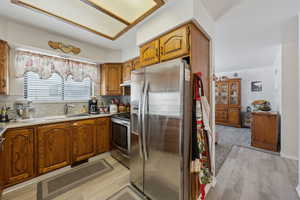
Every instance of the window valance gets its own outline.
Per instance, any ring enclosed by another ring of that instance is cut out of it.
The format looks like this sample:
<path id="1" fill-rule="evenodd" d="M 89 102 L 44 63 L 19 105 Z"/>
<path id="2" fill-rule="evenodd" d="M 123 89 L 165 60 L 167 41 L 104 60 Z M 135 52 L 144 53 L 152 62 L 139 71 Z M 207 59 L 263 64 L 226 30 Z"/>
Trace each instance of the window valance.
<path id="1" fill-rule="evenodd" d="M 57 73 L 61 76 L 66 80 L 70 75 L 74 81 L 82 81 L 87 78 L 89 78 L 93 81 L 96 82 L 98 78 L 98 74 L 97 65 L 93 64 L 75 61 L 57 57 L 45 55 L 24 51 L 17 50 L 15 56 L 15 61 L 16 73 L 17 77 L 24 77 L 25 72 L 34 72 L 38 74 L 41 79 L 47 79 L 51 77 L 53 73 Z"/>

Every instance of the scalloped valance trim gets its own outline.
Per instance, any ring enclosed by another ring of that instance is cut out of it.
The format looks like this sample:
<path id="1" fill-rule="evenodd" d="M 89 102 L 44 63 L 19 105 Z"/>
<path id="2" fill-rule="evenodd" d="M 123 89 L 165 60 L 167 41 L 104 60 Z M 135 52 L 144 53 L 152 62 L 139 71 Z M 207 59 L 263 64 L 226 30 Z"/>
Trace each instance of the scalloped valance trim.
<path id="1" fill-rule="evenodd" d="M 89 77 L 92 81 L 97 82 L 98 78 L 98 70 L 96 64 L 85 63 L 57 57 L 45 55 L 24 51 L 17 50 L 15 56 L 15 60 L 16 74 L 17 78 L 23 77 L 28 72 L 34 72 L 39 75 L 41 79 L 47 79 L 51 77 L 53 73 L 56 73 L 66 80 L 70 75 L 74 81 L 80 82 Z"/>

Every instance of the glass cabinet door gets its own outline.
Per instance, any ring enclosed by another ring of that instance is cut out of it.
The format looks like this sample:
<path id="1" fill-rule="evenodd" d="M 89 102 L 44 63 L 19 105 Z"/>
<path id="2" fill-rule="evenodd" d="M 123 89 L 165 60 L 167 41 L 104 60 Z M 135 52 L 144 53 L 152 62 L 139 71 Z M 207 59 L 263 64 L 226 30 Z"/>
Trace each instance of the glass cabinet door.
<path id="1" fill-rule="evenodd" d="M 217 82 L 216 89 L 216 104 L 224 105 L 228 104 L 228 86 L 227 82 L 219 82 L 218 84 Z"/>
<path id="2" fill-rule="evenodd" d="M 240 86 L 239 81 L 230 81 L 229 84 L 229 103 L 230 105 L 234 105 L 239 106 L 240 102 Z"/>

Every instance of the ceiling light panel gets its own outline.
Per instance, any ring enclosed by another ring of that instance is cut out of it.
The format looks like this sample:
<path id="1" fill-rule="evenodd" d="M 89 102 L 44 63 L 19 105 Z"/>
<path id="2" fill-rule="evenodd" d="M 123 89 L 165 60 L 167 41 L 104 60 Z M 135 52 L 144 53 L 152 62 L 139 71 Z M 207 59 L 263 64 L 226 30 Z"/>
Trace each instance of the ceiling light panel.
<path id="1" fill-rule="evenodd" d="M 120 32 L 128 26 L 105 13 L 100 12 L 94 8 L 79 0 L 17 0 L 15 3 L 34 9 L 43 13 L 57 17 L 65 21 L 69 22 L 87 29 L 93 32 L 101 34 L 112 38 L 116 36 Z"/>
<path id="2" fill-rule="evenodd" d="M 11 0 L 12 3 L 55 17 L 70 24 L 72 24 L 89 31 L 112 40 L 114 40 L 119 37 L 135 25 L 155 11 L 164 4 L 164 0 Z"/>
<path id="3" fill-rule="evenodd" d="M 120 18 L 129 23 L 133 23 L 139 18 L 156 6 L 157 6 L 157 2 L 153 0 L 82 0 L 88 2 L 92 5 L 111 13 L 112 14 Z"/>

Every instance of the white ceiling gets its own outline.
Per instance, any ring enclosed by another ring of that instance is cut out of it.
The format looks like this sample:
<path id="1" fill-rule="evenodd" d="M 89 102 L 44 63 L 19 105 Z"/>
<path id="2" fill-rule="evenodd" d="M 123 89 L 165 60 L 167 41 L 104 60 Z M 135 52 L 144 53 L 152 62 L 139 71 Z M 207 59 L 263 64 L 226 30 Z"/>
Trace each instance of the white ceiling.
<path id="1" fill-rule="evenodd" d="M 221 5 L 219 0 L 210 0 L 210 7 L 206 4 L 207 7 L 217 20 L 216 21 L 216 31 L 215 50 L 216 62 L 215 64 L 217 72 L 236 70 L 247 68 L 265 67 L 272 66 L 280 50 L 280 46 L 282 39 L 282 34 L 284 30 L 283 25 L 289 21 L 292 17 L 296 17 L 300 10 L 300 0 L 243 0 L 239 1 L 233 0 L 227 0 L 228 4 L 227 6 Z M 212 5 L 219 5 L 218 9 Z M 230 9 L 222 9 L 222 8 L 230 7 Z M 234 5 L 230 4 L 235 1 Z"/>
<path id="2" fill-rule="evenodd" d="M 90 32 L 79 28 L 73 25 L 68 24 L 53 17 L 48 16 L 29 9 L 18 6 L 10 2 L 10 0 L 0 0 L 0 16 L 2 16 L 13 20 L 49 31 L 58 34 L 66 36 L 72 39 L 93 44 L 98 46 L 103 47 L 114 49 L 125 49 L 129 47 L 133 47 L 136 43 L 136 31 L 139 25 L 139 24 L 131 29 L 127 32 L 117 39 L 113 41 L 110 40 Z M 166 4 L 168 3 L 166 0 Z"/>

